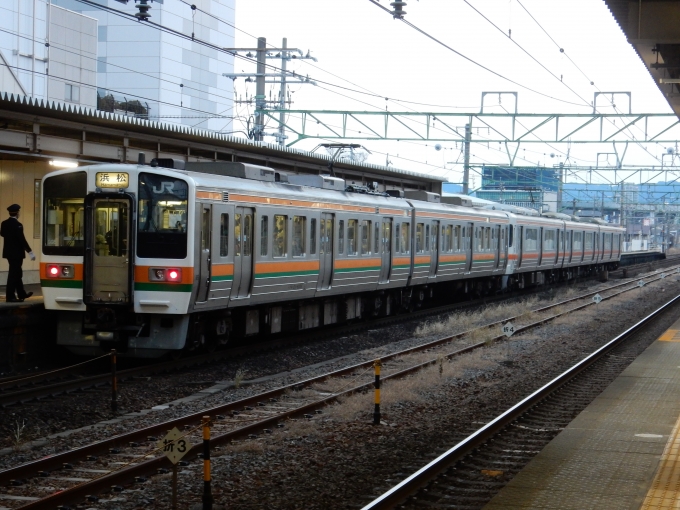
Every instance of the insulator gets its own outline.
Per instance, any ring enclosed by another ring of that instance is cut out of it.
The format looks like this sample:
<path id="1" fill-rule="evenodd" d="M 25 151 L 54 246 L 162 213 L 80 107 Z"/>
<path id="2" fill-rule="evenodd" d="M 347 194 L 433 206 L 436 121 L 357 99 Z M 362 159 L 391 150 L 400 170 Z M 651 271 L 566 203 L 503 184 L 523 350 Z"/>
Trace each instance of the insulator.
<path id="1" fill-rule="evenodd" d="M 393 8 L 394 9 L 392 14 L 395 19 L 403 19 L 403 18 L 406 13 L 403 9 L 407 4 L 404 1 L 400 0 L 396 0 L 390 4 Z"/>
<path id="2" fill-rule="evenodd" d="M 151 6 L 146 3 L 150 0 L 134 0 L 141 2 L 137 6 L 139 12 L 135 13 L 135 17 L 137 17 L 139 21 L 147 21 L 151 16 L 148 11 L 150 10 Z"/>

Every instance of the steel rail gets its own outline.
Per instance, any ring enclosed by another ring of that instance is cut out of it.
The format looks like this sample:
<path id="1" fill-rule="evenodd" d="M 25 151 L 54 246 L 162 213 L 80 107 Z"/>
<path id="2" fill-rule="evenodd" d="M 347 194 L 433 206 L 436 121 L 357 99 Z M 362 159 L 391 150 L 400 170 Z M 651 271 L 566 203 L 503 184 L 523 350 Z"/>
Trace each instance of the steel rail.
<path id="1" fill-rule="evenodd" d="M 329 378 L 335 377 L 370 367 L 374 362 L 371 360 L 298 382 L 234 402 L 218 406 L 159 424 L 35 461 L 0 472 L 0 485 L 7 485 L 9 481 L 30 477 L 38 472 L 58 468 L 67 463 L 104 452 L 121 445 L 162 434 L 174 426 L 195 425 L 204 415 L 216 416 L 257 403 L 263 400 L 278 397 L 290 390 L 301 389 Z M 148 475 L 159 468 L 167 466 L 169 462 L 163 455 L 123 469 L 106 474 L 100 477 L 64 490 L 20 507 L 27 509 L 50 509 L 82 499 L 89 494 L 101 492 L 115 485 L 120 485 L 128 483 L 138 476 Z M 211 439 L 211 446 L 216 446 L 269 427 L 286 418 L 297 416 L 325 406 L 339 397 L 370 389 L 374 382 L 368 382 L 332 395 L 216 436 Z M 455 335 L 387 355 L 380 358 L 384 361 L 429 348 L 452 339 L 459 335 Z M 403 377 L 435 363 L 439 360 L 433 359 L 384 376 L 383 380 Z M 594 303 L 588 303 L 558 315 L 545 318 L 517 329 L 517 331 L 525 331 L 550 321 L 560 316 Z M 485 346 L 484 341 L 448 354 L 444 357 L 448 359 Z M 197 445 L 187 454 L 190 459 L 201 453 L 201 447 Z M 610 298 L 638 287 L 635 286 L 618 292 Z M 567 301 L 584 299 L 583 295 Z M 560 303 L 539 310 L 559 306 Z"/>
<path id="2" fill-rule="evenodd" d="M 665 310 L 680 301 L 680 294 L 592 353 L 572 367 L 543 386 L 514 406 L 491 421 L 413 474 L 362 508 L 362 510 L 381 510 L 394 508 L 409 496 L 442 473 L 447 468 L 484 443 L 535 405 L 586 369 L 605 354 L 649 323 Z"/>

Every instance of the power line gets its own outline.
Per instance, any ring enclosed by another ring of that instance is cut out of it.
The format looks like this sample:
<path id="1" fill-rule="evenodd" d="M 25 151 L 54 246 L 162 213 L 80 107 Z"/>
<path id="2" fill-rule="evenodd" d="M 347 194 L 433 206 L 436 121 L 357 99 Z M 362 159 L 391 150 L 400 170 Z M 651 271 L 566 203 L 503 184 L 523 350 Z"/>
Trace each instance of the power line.
<path id="1" fill-rule="evenodd" d="M 577 106 L 583 106 L 582 104 L 569 101 L 546 94 L 507 77 L 495 71 L 467 56 L 456 50 L 439 39 L 420 28 L 404 18 L 397 18 L 401 21 L 421 34 L 467 61 L 480 68 L 502 79 L 529 91 L 544 97 L 557 101 Z M 368 0 L 373 4 L 384 10 L 392 15 L 393 12 L 383 6 L 375 0 Z"/>

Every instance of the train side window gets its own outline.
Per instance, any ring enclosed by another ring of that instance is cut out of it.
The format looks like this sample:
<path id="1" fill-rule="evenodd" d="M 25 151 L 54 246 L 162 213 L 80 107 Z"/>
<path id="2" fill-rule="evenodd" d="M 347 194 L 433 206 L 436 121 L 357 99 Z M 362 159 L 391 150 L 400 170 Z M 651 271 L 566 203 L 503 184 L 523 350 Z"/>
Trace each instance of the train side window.
<path id="1" fill-rule="evenodd" d="M 511 247 L 513 246 L 514 228 L 511 224 L 509 227 L 508 238 L 508 246 Z"/>
<path id="2" fill-rule="evenodd" d="M 417 223 L 416 228 L 416 253 L 423 253 L 425 244 L 424 241 L 424 223 Z"/>
<path id="3" fill-rule="evenodd" d="M 401 226 L 401 239 L 402 249 L 401 254 L 410 254 L 410 223 L 404 222 Z"/>
<path id="4" fill-rule="evenodd" d="M 344 250 L 345 244 L 345 235 L 344 220 L 338 220 L 338 255 L 344 254 L 345 248 Z"/>
<path id="5" fill-rule="evenodd" d="M 425 251 L 428 252 L 430 251 L 430 224 L 426 225 L 425 236 Z"/>
<path id="6" fill-rule="evenodd" d="M 371 254 L 371 248 L 370 243 L 371 237 L 370 233 L 371 227 L 371 221 L 366 220 L 362 220 L 361 225 L 361 255 Z"/>
<path id="7" fill-rule="evenodd" d="M 228 249 L 229 227 L 229 214 L 221 214 L 220 219 L 220 256 L 224 257 L 228 256 Z"/>
<path id="8" fill-rule="evenodd" d="M 347 237 L 347 255 L 357 255 L 357 242 L 356 235 L 357 237 L 358 220 L 348 220 Z"/>
<path id="9" fill-rule="evenodd" d="M 310 219 L 310 254 L 312 255 L 316 254 L 316 220 L 317 219 L 314 218 Z M 322 250 L 323 252 L 323 248 L 322 246 Z"/>
<path id="10" fill-rule="evenodd" d="M 273 225 L 273 248 L 272 252 L 274 257 L 287 257 L 287 216 L 281 215 L 275 215 Z"/>
<path id="11" fill-rule="evenodd" d="M 260 255 L 265 258 L 268 254 L 268 216 L 262 216 L 261 221 L 261 230 L 260 234 L 261 238 L 261 246 Z"/>
<path id="12" fill-rule="evenodd" d="M 293 244 L 292 251 L 293 257 L 304 257 L 306 253 L 306 248 L 305 244 L 306 238 L 306 217 L 300 216 L 293 216 Z"/>
<path id="13" fill-rule="evenodd" d="M 453 229 L 452 225 L 448 225 L 444 227 L 443 232 L 444 244 L 443 242 L 445 252 L 449 253 L 453 251 Z"/>

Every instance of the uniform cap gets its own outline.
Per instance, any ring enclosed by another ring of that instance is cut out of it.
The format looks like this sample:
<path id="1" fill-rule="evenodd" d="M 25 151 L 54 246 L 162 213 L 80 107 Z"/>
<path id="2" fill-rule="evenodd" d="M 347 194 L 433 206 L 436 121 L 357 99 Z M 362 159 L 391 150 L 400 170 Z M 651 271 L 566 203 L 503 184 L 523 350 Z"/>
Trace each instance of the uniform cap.
<path id="1" fill-rule="evenodd" d="M 13 204 L 8 207 L 7 206 L 7 210 L 11 213 L 15 213 L 20 211 L 21 206 L 17 204 Z"/>

